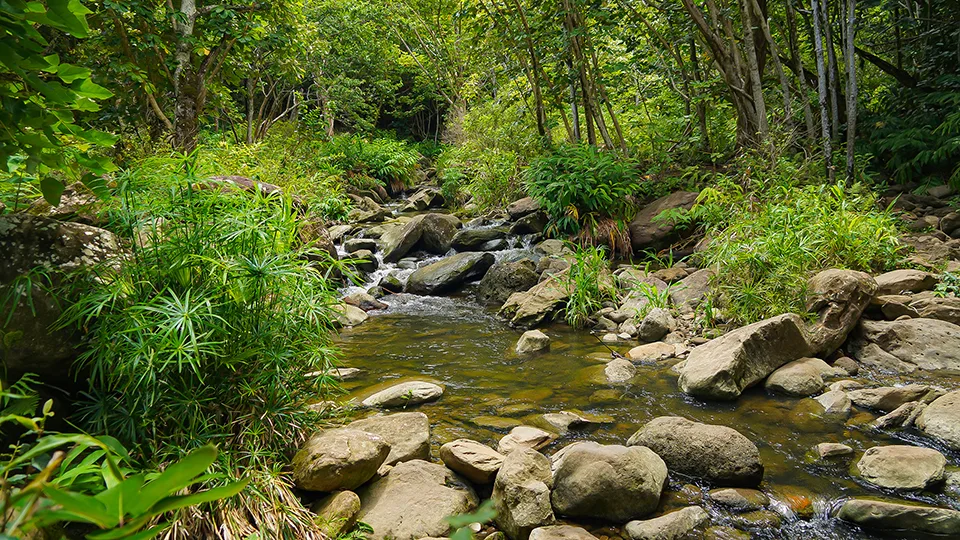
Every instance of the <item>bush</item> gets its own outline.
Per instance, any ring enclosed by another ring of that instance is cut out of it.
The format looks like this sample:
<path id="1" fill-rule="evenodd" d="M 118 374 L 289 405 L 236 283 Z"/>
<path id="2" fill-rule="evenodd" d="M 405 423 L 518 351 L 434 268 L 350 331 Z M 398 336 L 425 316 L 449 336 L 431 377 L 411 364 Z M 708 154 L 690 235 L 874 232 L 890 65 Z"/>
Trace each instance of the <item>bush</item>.
<path id="1" fill-rule="evenodd" d="M 190 537 L 209 537 L 219 530 L 241 538 L 258 531 L 269 536 L 317 537 L 311 517 L 290 491 L 289 480 L 278 474 L 285 457 L 323 418 L 305 408 L 335 384 L 325 376 L 336 357 L 328 336 L 333 316 L 329 307 L 337 301 L 333 288 L 307 260 L 322 260 L 323 253 L 299 246 L 297 217 L 288 198 L 214 189 L 196 190 L 197 179 L 189 174 L 161 190 L 166 196 L 139 196 L 144 190 L 136 173 L 121 179 L 118 218 L 134 241 L 132 258 L 119 268 L 99 268 L 99 285 L 74 291 L 75 303 L 66 310 L 62 324 L 89 330 L 79 364 L 89 375 L 90 389 L 75 418 L 89 430 L 117 437 L 144 461 L 158 466 L 176 459 L 188 450 L 213 441 L 224 449 L 217 463 L 229 477 L 250 476 L 252 489 L 241 501 L 208 509 L 207 513 L 180 514 L 179 530 Z"/>
<path id="2" fill-rule="evenodd" d="M 415 148 L 406 142 L 393 139 L 377 138 L 368 140 L 356 135 L 342 135 L 333 138 L 327 148 L 323 150 L 339 168 L 345 171 L 348 181 L 356 177 L 361 184 L 357 187 L 364 187 L 365 178 L 372 178 L 378 181 L 391 192 L 399 192 L 415 183 L 418 165 L 422 156 Z"/>
<path id="3" fill-rule="evenodd" d="M 616 291 L 609 272 L 609 262 L 603 248 L 591 247 L 576 247 L 573 262 L 565 279 L 571 293 L 565 308 L 565 319 L 568 324 L 576 328 L 582 328 L 588 325 L 593 315 L 602 308 L 602 303 L 606 300 L 614 300 L 616 296 Z"/>

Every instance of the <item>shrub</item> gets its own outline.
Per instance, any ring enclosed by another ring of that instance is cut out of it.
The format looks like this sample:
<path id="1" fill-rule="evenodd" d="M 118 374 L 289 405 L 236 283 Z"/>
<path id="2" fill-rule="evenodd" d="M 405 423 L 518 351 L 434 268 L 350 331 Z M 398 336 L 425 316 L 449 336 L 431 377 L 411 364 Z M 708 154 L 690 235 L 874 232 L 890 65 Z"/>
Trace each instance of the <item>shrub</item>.
<path id="1" fill-rule="evenodd" d="M 565 319 L 568 324 L 576 328 L 582 328 L 588 325 L 593 315 L 602 308 L 602 303 L 606 300 L 615 300 L 616 291 L 609 273 L 609 263 L 605 251 L 601 248 L 590 246 L 575 248 L 574 259 L 565 279 L 570 291 L 570 296 L 565 307 Z"/>
<path id="2" fill-rule="evenodd" d="M 288 198 L 213 189 L 198 190 L 190 167 L 185 178 L 167 184 L 166 197 L 139 197 L 140 179 L 135 173 L 121 179 L 118 217 L 134 239 L 133 256 L 120 267 L 99 268 L 99 286 L 81 288 L 73 294 L 75 303 L 65 311 L 62 324 L 89 330 L 79 363 L 89 375 L 90 389 L 75 418 L 89 430 L 117 437 L 145 462 L 162 465 L 203 444 L 216 441 L 224 450 L 218 461 L 220 470 L 230 477 L 250 476 L 252 489 L 241 500 L 208 508 L 206 513 L 179 514 L 178 537 L 246 536 L 257 532 L 273 537 L 319 538 L 310 515 L 293 496 L 287 479 L 278 473 L 288 453 L 323 419 L 305 407 L 334 385 L 324 374 L 333 364 L 335 352 L 328 337 L 335 298 L 333 289 L 307 259 L 322 260 L 323 253 L 299 245 L 297 217 Z"/>
<path id="3" fill-rule="evenodd" d="M 355 177 L 367 177 L 375 179 L 392 192 L 398 192 L 414 184 L 419 161 L 422 157 L 413 146 L 403 141 L 384 138 L 376 138 L 368 140 L 356 135 L 341 135 L 334 138 L 324 151 L 332 157 L 333 163 L 346 172 L 348 180 Z"/>

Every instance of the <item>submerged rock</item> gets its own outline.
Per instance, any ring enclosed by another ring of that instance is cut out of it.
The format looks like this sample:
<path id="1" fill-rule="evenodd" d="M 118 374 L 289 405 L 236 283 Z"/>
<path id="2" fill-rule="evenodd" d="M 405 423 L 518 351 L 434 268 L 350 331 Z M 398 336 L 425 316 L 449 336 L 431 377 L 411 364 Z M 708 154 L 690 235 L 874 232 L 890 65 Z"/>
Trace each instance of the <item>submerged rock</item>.
<path id="1" fill-rule="evenodd" d="M 504 456 L 491 448 L 476 441 L 465 439 L 459 439 L 442 445 L 440 449 L 440 458 L 447 467 L 463 476 L 476 484 L 491 484 L 503 464 Z"/>
<path id="2" fill-rule="evenodd" d="M 916 425 L 924 434 L 938 439 L 952 449 L 960 452 L 960 389 L 939 397 L 926 407 L 916 420 Z"/>
<path id="3" fill-rule="evenodd" d="M 354 489 L 362 485 L 373 477 L 390 452 L 390 447 L 381 437 L 362 431 L 341 428 L 323 431 L 313 436 L 304 443 L 292 460 L 293 478 L 297 487 L 305 490 L 327 492 L 345 489 Z"/>
<path id="4" fill-rule="evenodd" d="M 409 406 L 434 401 L 440 398 L 444 391 L 442 387 L 436 384 L 423 381 L 410 381 L 395 385 L 374 394 L 363 400 L 362 404 L 367 407 L 381 407 L 385 408 Z"/>
<path id="5" fill-rule="evenodd" d="M 400 462 L 416 459 L 430 460 L 430 426 L 428 417 L 420 412 L 404 412 L 392 414 L 374 416 L 352 422 L 345 428 L 371 433 L 380 437 L 390 446 L 390 452 L 385 460 L 383 465 L 394 465 Z"/>
<path id="6" fill-rule="evenodd" d="M 518 450 L 505 457 L 495 480 L 492 496 L 496 512 L 495 523 L 513 540 L 523 540 L 530 536 L 531 531 L 539 527 L 552 524 L 555 520 L 550 498 L 550 494 L 554 484 L 550 460 L 535 450 L 527 448 Z"/>
<path id="7" fill-rule="evenodd" d="M 822 459 L 851 455 L 855 452 L 850 446 L 840 443 L 836 443 L 824 442 L 825 443 L 820 443 L 813 448 L 818 457 Z"/>
<path id="8" fill-rule="evenodd" d="M 762 480 L 764 471 L 757 446 L 733 428 L 717 425 L 705 424 L 674 416 L 663 416 L 650 421 L 627 441 L 629 446 L 640 445 L 648 447 L 659 455 L 673 471 L 705 480 L 718 485 L 752 487 L 757 486 Z"/>
<path id="9" fill-rule="evenodd" d="M 527 354 L 544 350 L 549 349 L 550 345 L 550 338 L 545 334 L 539 330 L 530 330 L 523 333 L 517 343 L 515 349 L 518 354 Z"/>
<path id="10" fill-rule="evenodd" d="M 737 512 L 745 512 L 758 510 L 767 507 L 770 502 L 769 497 L 758 490 L 742 488 L 722 488 L 709 491 L 710 499 L 724 506 Z"/>
<path id="11" fill-rule="evenodd" d="M 598 539 L 583 528 L 570 525 L 550 525 L 552 526 L 539 527 L 531 531 L 529 538 L 532 540 L 596 540 Z"/>
<path id="12" fill-rule="evenodd" d="M 366 321 L 370 317 L 365 311 L 355 306 L 344 303 L 333 306 L 331 310 L 334 316 L 334 321 L 338 326 L 349 327 L 356 326 Z"/>
<path id="13" fill-rule="evenodd" d="M 933 449 L 903 445 L 891 445 L 889 446 L 876 446 L 868 449 L 856 465 L 857 470 L 863 479 L 872 484 L 889 489 L 909 491 L 918 491 L 943 482 L 946 459 L 941 453 Z"/>
<path id="14" fill-rule="evenodd" d="M 908 531 L 944 535 L 960 535 L 960 511 L 917 504 L 895 503 L 878 500 L 856 498 L 845 501 L 838 512 L 839 519 L 856 524 L 866 529 Z"/>
<path id="15" fill-rule="evenodd" d="M 405 289 L 407 293 L 422 295 L 430 295 L 448 292 L 467 282 L 480 279 L 493 264 L 495 259 L 493 255 L 488 253 L 459 253 L 418 269 L 409 276 Z"/>
<path id="16" fill-rule="evenodd" d="M 701 506 L 690 506 L 653 519 L 638 521 L 632 521 L 626 524 L 625 531 L 631 540 L 681 540 L 685 538 L 697 528 L 709 522 L 709 515 Z"/>

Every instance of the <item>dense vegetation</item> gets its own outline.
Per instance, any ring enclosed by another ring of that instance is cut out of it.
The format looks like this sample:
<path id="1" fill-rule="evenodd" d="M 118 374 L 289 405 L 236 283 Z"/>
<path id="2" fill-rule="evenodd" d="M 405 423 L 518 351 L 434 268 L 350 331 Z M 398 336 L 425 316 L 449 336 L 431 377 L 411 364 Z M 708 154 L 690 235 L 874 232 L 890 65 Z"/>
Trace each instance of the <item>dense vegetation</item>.
<path id="1" fill-rule="evenodd" d="M 455 210 L 469 216 L 492 214 L 526 194 L 539 200 L 550 221 L 545 234 L 580 244 L 569 277 L 575 291 L 566 308 L 567 320 L 577 327 L 616 293 L 606 282 L 607 257 L 670 258 L 672 252 L 633 254 L 626 227 L 640 204 L 683 187 L 702 190 L 695 208 L 659 217 L 712 239 L 698 256 L 718 270 L 716 304 L 729 322 L 744 323 L 786 311 L 802 311 L 805 281 L 817 269 L 834 266 L 879 272 L 904 260 L 897 218 L 878 203 L 878 192 L 894 183 L 919 192 L 944 183 L 960 188 L 960 12 L 955 0 L 785 3 L 743 0 L 685 0 L 675 3 L 640 0 L 326 0 L 263 2 L 12 0 L 0 4 L 0 213 L 22 212 L 45 199 L 50 205 L 79 183 L 96 196 L 97 223 L 117 233 L 131 250 L 128 264 L 96 268 L 94 279 L 72 276 L 58 293 L 68 308 L 60 324 L 86 335 L 76 369 L 90 377 L 78 403 L 63 415 L 87 435 L 59 435 L 52 443 L 30 379 L 4 389 L 5 420 L 26 430 L 4 460 L 5 500 L 4 532 L 11 535 L 54 520 L 33 502 L 56 497 L 29 482 L 95 495 L 140 470 L 169 469 L 182 455 L 211 443 L 219 447 L 212 475 L 200 479 L 213 495 L 191 499 L 202 510 L 174 512 L 183 505 L 163 506 L 169 537 L 320 537 L 310 516 L 293 494 L 284 467 L 295 444 L 331 415 L 306 408 L 336 387 L 322 375 L 337 359 L 329 340 L 339 269 L 324 255 L 313 226 L 348 221 L 360 193 L 398 194 L 425 181 L 434 182 Z M 241 176 L 280 187 L 282 194 L 239 196 L 217 176 Z M 50 459 L 61 446 L 70 454 L 60 467 L 28 469 L 22 456 Z M 158 513 L 144 507 L 128 532 L 159 523 Z M 239 496 L 226 500 L 237 481 L 250 483 Z M 87 521 L 104 530 L 123 524 Z M 169 484 L 165 496 L 191 484 Z"/>

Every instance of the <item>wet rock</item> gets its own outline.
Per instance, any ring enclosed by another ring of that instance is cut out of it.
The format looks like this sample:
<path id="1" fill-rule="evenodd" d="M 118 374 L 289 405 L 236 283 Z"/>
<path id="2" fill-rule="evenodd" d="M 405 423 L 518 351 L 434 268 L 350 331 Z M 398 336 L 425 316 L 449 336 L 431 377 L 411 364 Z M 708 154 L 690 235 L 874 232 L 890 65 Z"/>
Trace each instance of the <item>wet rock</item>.
<path id="1" fill-rule="evenodd" d="M 539 330 L 530 330 L 523 333 L 517 343 L 515 349 L 518 354 L 527 354 L 549 349 L 550 345 L 550 338 L 545 334 Z"/>
<path id="2" fill-rule="evenodd" d="M 447 292 L 453 290 L 463 283 L 480 279 L 494 263 L 494 255 L 487 253 L 459 253 L 418 269 L 409 276 L 405 289 L 407 293 L 423 295 L 432 295 Z"/>
<path id="3" fill-rule="evenodd" d="M 845 444 L 825 442 L 824 443 L 820 443 L 813 448 L 819 458 L 824 459 L 852 455 L 854 452 L 853 448 Z"/>
<path id="4" fill-rule="evenodd" d="M 368 485 L 358 492 L 362 505 L 358 520 L 367 524 L 375 531 L 366 535 L 369 540 L 416 540 L 426 537 L 443 537 L 449 532 L 450 526 L 446 520 L 448 516 L 466 514 L 476 509 L 479 501 L 474 491 L 464 480 L 444 466 L 419 460 L 414 460 L 398 464 L 392 468 L 387 475 Z"/>
<path id="5" fill-rule="evenodd" d="M 397 276 L 391 273 L 382 277 L 378 282 L 378 286 L 392 293 L 400 293 L 403 289 L 403 284 Z"/>
<path id="6" fill-rule="evenodd" d="M 597 317 L 597 324 L 595 325 L 593 330 L 596 332 L 610 332 L 612 333 L 618 331 L 619 327 L 617 323 L 606 317 L 602 316 Z"/>
<path id="7" fill-rule="evenodd" d="M 431 187 L 424 187 L 419 190 L 408 198 L 407 202 L 401 210 L 402 212 L 421 211 L 431 208 L 437 208 L 445 205 L 445 199 L 439 189 Z"/>
<path id="8" fill-rule="evenodd" d="M 876 293 L 878 286 L 872 277 L 866 273 L 849 270 L 830 269 L 820 272 L 809 280 L 807 310 L 817 315 L 816 322 L 807 328 L 812 355 L 828 355 L 840 347 L 857 324 L 862 314 Z"/>
<path id="9" fill-rule="evenodd" d="M 618 328 L 620 335 L 624 335 L 624 334 L 630 338 L 636 337 L 639 333 L 639 329 L 633 321 L 629 320 L 625 320 L 621 322 Z"/>
<path id="10" fill-rule="evenodd" d="M 323 431 L 313 436 L 304 443 L 292 460 L 293 478 L 297 487 L 310 491 L 329 492 L 344 489 L 355 489 L 371 479 L 383 463 L 390 451 L 389 445 L 380 437 L 366 432 L 341 428 Z"/>
<path id="11" fill-rule="evenodd" d="M 331 309 L 335 318 L 334 322 L 340 326 L 345 327 L 352 327 L 361 324 L 367 320 L 369 316 L 365 311 L 355 306 L 347 304 L 336 304 Z"/>
<path id="12" fill-rule="evenodd" d="M 425 251 L 438 255 L 446 254 L 450 249 L 454 238 L 461 223 L 459 219 L 452 215 L 435 213 L 423 215 L 421 223 L 422 233 L 419 241 L 416 245 L 416 247 Z"/>
<path id="13" fill-rule="evenodd" d="M 640 324 L 638 331 L 638 337 L 641 341 L 648 342 L 656 342 L 675 329 L 676 329 L 676 322 L 668 310 L 661 308 L 654 308 L 649 311 Z"/>
<path id="14" fill-rule="evenodd" d="M 452 240 L 452 248 L 459 252 L 472 251 L 480 251 L 484 245 L 488 242 L 505 238 L 506 234 L 502 229 L 492 228 L 487 228 L 483 229 L 464 229 L 459 231 Z"/>
<path id="15" fill-rule="evenodd" d="M 543 233 L 549 223 L 549 219 L 544 212 L 535 212 L 518 219 L 515 222 L 510 228 L 509 232 L 513 235 L 524 235 L 536 233 Z"/>
<path id="16" fill-rule="evenodd" d="M 492 483 L 503 463 L 504 456 L 491 448 L 476 441 L 465 439 L 459 439 L 442 445 L 440 449 L 440 458 L 446 466 L 474 483 L 483 485 Z"/>
<path id="17" fill-rule="evenodd" d="M 829 389 L 832 391 L 837 391 L 846 392 L 852 390 L 861 389 L 865 387 L 864 383 L 860 381 L 846 379 L 834 382 L 829 385 Z"/>
<path id="18" fill-rule="evenodd" d="M 552 427 L 557 429 L 561 434 L 565 434 L 570 429 L 585 426 L 612 423 L 614 418 L 608 416 L 600 415 L 593 415 L 570 411 L 561 411 L 554 413 L 547 413 L 542 416 L 543 420 Z"/>
<path id="19" fill-rule="evenodd" d="M 535 251 L 547 257 L 562 257 L 573 253 L 570 248 L 564 241 L 556 239 L 548 239 L 541 242 L 534 247 Z"/>
<path id="20" fill-rule="evenodd" d="M 506 211 L 509 216 L 510 220 L 515 221 L 523 217 L 534 213 L 540 210 L 541 208 L 540 202 L 531 197 L 525 197 L 511 203 L 506 207 Z"/>
<path id="21" fill-rule="evenodd" d="M 656 509 L 667 478 L 667 468 L 662 459 L 648 448 L 641 446 L 602 445 L 590 441 L 574 443 L 564 448 L 553 457 L 554 487 L 551 498 L 555 511 L 560 515 L 624 522 L 646 516 Z"/>
<path id="22" fill-rule="evenodd" d="M 375 239 L 363 238 L 356 238 L 345 241 L 343 244 L 344 251 L 351 254 L 361 250 L 366 250 L 372 252 L 376 252 L 379 247 L 378 243 Z"/>
<path id="23" fill-rule="evenodd" d="M 845 418 L 849 415 L 852 409 L 852 402 L 845 392 L 838 390 L 831 390 L 823 394 L 814 398 L 824 409 L 824 414 L 830 416 Z"/>
<path id="24" fill-rule="evenodd" d="M 529 426 L 517 426 L 511 430 L 509 434 L 503 437 L 498 444 L 497 451 L 502 454 L 508 454 L 516 450 L 527 448 L 537 450 L 544 448 L 551 442 L 556 439 L 555 435 L 541 429 Z"/>
<path id="25" fill-rule="evenodd" d="M 764 387 L 768 390 L 792 396 L 805 397 L 821 392 L 825 388 L 824 377 L 833 376 L 839 374 L 837 370 L 818 358 L 803 358 L 784 365 L 773 372 L 766 380 Z"/>
<path id="26" fill-rule="evenodd" d="M 627 357 L 634 362 L 643 363 L 650 363 L 674 357 L 676 353 L 676 348 L 674 345 L 661 342 L 655 342 L 638 346 L 633 348 L 627 353 Z"/>
<path id="27" fill-rule="evenodd" d="M 948 322 L 931 319 L 907 319 L 894 321 L 861 321 L 855 336 L 851 340 L 851 353 L 861 364 L 887 371 L 909 373 L 919 370 L 933 371 L 938 370 L 960 371 L 960 326 Z"/>
<path id="28" fill-rule="evenodd" d="M 351 491 L 338 491 L 318 501 L 311 506 L 311 510 L 317 515 L 316 521 L 327 536 L 331 538 L 336 538 L 353 528 L 356 523 L 356 517 L 360 510 L 361 506 L 359 497 Z"/>
<path id="29" fill-rule="evenodd" d="M 554 523 L 555 518 L 549 496 L 554 484 L 550 460 L 535 450 L 527 448 L 515 451 L 505 457 L 495 480 L 492 498 L 497 515 L 494 519 L 498 527 L 514 540 L 525 540 L 538 527 Z"/>
<path id="30" fill-rule="evenodd" d="M 946 459 L 941 453 L 933 449 L 903 445 L 892 445 L 890 446 L 876 446 L 868 449 L 856 465 L 857 470 L 862 478 L 869 483 L 889 489 L 909 491 L 918 491 L 943 482 Z"/>
<path id="31" fill-rule="evenodd" d="M 380 241 L 383 253 L 383 261 L 386 263 L 392 263 L 400 260 L 409 253 L 420 240 L 423 233 L 422 220 L 422 216 L 417 216 L 402 226 L 390 229 L 381 236 Z"/>
<path id="32" fill-rule="evenodd" d="M 375 255 L 370 250 L 358 250 L 351 254 L 349 258 L 353 267 L 362 272 L 371 273 L 375 271 L 379 268 L 379 262 Z"/>
<path id="33" fill-rule="evenodd" d="M 621 383 L 631 380 L 636 374 L 636 367 L 628 360 L 621 358 L 617 358 L 608 363 L 603 370 L 607 381 L 611 383 Z"/>
<path id="34" fill-rule="evenodd" d="M 714 526 L 707 528 L 704 534 L 704 540 L 749 540 L 753 537 L 748 533 L 728 526 Z"/>
<path id="35" fill-rule="evenodd" d="M 384 462 L 385 465 L 393 465 L 397 463 L 417 459 L 430 460 L 430 426 L 428 417 L 424 414 L 419 412 L 403 412 L 386 415 L 379 415 L 351 422 L 345 428 L 371 433 L 380 437 L 390 446 L 390 452 Z"/>
<path id="36" fill-rule="evenodd" d="M 397 384 L 374 394 L 363 400 L 362 404 L 367 407 L 377 407 L 386 408 L 410 406 L 428 402 L 435 401 L 443 395 L 443 388 L 439 385 L 423 381 L 410 381 Z"/>
<path id="37" fill-rule="evenodd" d="M 656 200 L 645 206 L 634 218 L 629 225 L 632 249 L 636 254 L 646 250 L 658 250 L 668 246 L 680 237 L 679 232 L 672 223 L 665 221 L 659 221 L 654 219 L 665 210 L 680 209 L 690 210 L 697 199 L 698 194 L 694 192 L 679 191 Z"/>
<path id="38" fill-rule="evenodd" d="M 366 312 L 367 311 L 386 309 L 388 305 L 378 300 L 366 292 L 357 292 L 342 298 L 345 303 L 359 308 Z"/>
<path id="39" fill-rule="evenodd" d="M 891 412 L 879 418 L 872 423 L 871 427 L 875 429 L 888 429 L 896 427 L 903 427 L 905 428 L 912 427 L 916 419 L 926 406 L 923 402 L 916 401 L 905 403 L 898 407 Z"/>
<path id="40" fill-rule="evenodd" d="M 920 292 L 933 289 L 937 283 L 937 277 L 932 273 L 911 269 L 902 269 L 885 273 L 875 277 L 878 286 L 877 295 L 898 295 L 906 292 L 911 293 Z"/>
<path id="41" fill-rule="evenodd" d="M 960 511 L 917 504 L 895 503 L 877 500 L 856 498 L 845 501 L 838 512 L 839 519 L 856 524 L 866 529 L 908 531 L 944 535 L 960 535 Z"/>
<path id="42" fill-rule="evenodd" d="M 929 298 L 920 298 L 911 302 L 909 307 L 917 311 L 917 316 L 922 318 L 935 319 L 952 323 L 956 325 L 960 325 L 960 298 L 954 297 L 931 297 Z"/>
<path id="43" fill-rule="evenodd" d="M 780 515 L 770 510 L 758 510 L 736 515 L 731 519 L 736 526 L 748 529 L 775 530 L 779 529 L 782 521 Z"/>
<path id="44" fill-rule="evenodd" d="M 793 314 L 785 314 L 737 329 L 696 348 L 691 352 L 681 373 L 679 383 L 684 392 L 699 397 L 715 399 L 735 399 L 746 389 L 760 382 L 776 369 L 789 362 L 809 355 L 810 349 L 807 343 L 802 318 Z"/>
<path id="45" fill-rule="evenodd" d="M 560 307 L 566 303 L 570 296 L 570 288 L 564 281 L 564 274 L 559 274 L 542 281 L 527 291 L 512 294 L 498 312 L 500 316 L 507 318 L 512 326 L 524 328 L 534 327 L 555 314 Z"/>
<path id="46" fill-rule="evenodd" d="M 954 450 L 960 451 L 960 389 L 939 397 L 923 410 L 915 422 L 917 427 L 924 433 L 941 441 Z"/>
<path id="47" fill-rule="evenodd" d="M 843 370 L 847 375 L 852 376 L 856 375 L 859 371 L 859 366 L 856 361 L 849 357 L 844 356 L 834 361 L 833 367 Z"/>
<path id="48" fill-rule="evenodd" d="M 766 495 L 757 490 L 742 488 L 722 488 L 709 491 L 710 499 L 717 503 L 737 512 L 743 512 L 759 510 L 769 505 L 770 501 Z"/>
<path id="49" fill-rule="evenodd" d="M 676 285 L 670 288 L 669 293 L 671 302 L 683 312 L 691 311 L 698 306 L 710 291 L 710 283 L 716 273 L 712 269 L 700 269 L 687 276 Z"/>
<path id="50" fill-rule="evenodd" d="M 686 537 L 697 528 L 709 522 L 709 516 L 705 510 L 698 506 L 690 506 L 677 511 L 671 512 L 660 517 L 648 520 L 638 521 L 632 521 L 626 524 L 625 531 L 631 540 L 680 540 Z"/>
<path id="51" fill-rule="evenodd" d="M 534 263 L 528 259 L 510 262 L 506 261 L 495 263 L 484 276 L 479 285 L 477 292 L 477 299 L 482 303 L 487 304 L 502 305 L 513 293 L 526 291 L 537 284 L 539 277 L 535 271 L 536 267 Z"/>
<path id="52" fill-rule="evenodd" d="M 895 387 L 883 387 L 848 391 L 849 398 L 857 405 L 864 408 L 888 412 L 893 410 L 908 402 L 925 400 L 932 393 L 938 393 L 938 391 L 926 385 L 918 384 L 910 384 L 905 386 Z"/>
<path id="53" fill-rule="evenodd" d="M 699 423 L 677 416 L 663 416 L 650 421 L 627 441 L 629 446 L 640 445 L 649 447 L 661 457 L 672 471 L 702 479 L 717 485 L 749 487 L 757 486 L 763 478 L 763 469 L 758 448 L 748 439 L 731 427 Z"/>
<path id="54" fill-rule="evenodd" d="M 595 536 L 591 534 L 583 528 L 570 525 L 550 525 L 552 526 L 539 527 L 531 531 L 529 538 L 532 540 L 598 540 Z"/>

